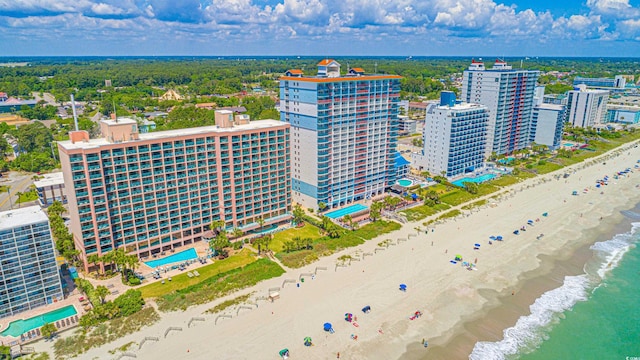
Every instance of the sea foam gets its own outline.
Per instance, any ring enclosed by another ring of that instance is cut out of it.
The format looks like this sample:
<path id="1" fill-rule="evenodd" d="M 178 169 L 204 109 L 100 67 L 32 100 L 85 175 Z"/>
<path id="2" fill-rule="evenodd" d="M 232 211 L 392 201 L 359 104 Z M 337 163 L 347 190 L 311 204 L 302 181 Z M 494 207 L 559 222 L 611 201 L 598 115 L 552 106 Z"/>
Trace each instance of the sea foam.
<path id="1" fill-rule="evenodd" d="M 617 234 L 607 241 L 598 242 L 591 246 L 598 264 L 594 274 L 587 273 L 576 276 L 566 276 L 561 287 L 548 291 L 540 296 L 530 308 L 531 314 L 520 317 L 514 326 L 504 330 L 503 340 L 495 342 L 477 342 L 469 358 L 473 360 L 504 359 L 514 358 L 520 353 L 525 353 L 535 350 L 542 342 L 551 325 L 557 322 L 563 312 L 571 308 L 579 301 L 586 301 L 591 290 L 596 288 L 609 271 L 617 266 L 623 256 L 637 239 L 635 235 L 640 228 L 640 223 L 633 223 L 630 231 L 623 234 Z"/>

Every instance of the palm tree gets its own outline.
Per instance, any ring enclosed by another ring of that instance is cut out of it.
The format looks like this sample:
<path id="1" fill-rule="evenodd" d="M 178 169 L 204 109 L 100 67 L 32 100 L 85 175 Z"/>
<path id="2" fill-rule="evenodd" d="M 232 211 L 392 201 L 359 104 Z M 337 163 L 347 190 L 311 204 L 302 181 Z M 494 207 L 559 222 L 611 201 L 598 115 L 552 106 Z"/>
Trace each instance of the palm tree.
<path id="1" fill-rule="evenodd" d="M 55 215 L 59 216 L 65 212 L 66 212 L 66 210 L 62 204 L 62 203 L 56 200 L 47 208 L 47 212 L 49 216 Z"/>
<path id="2" fill-rule="evenodd" d="M 319 202 L 318 205 L 318 207 L 320 211 L 324 211 L 327 207 L 327 204 L 323 202 Z"/>
<path id="3" fill-rule="evenodd" d="M 99 255 L 97 254 L 92 254 L 87 257 L 87 262 L 88 262 L 94 265 L 94 267 L 96 267 L 100 261 L 101 259 Z M 100 269 L 98 267 L 98 273 Z"/>
<path id="4" fill-rule="evenodd" d="M 108 288 L 102 285 L 100 285 L 95 288 L 95 294 L 100 300 L 101 304 L 104 304 L 105 302 L 106 297 L 110 292 Z"/>
<path id="5" fill-rule="evenodd" d="M 245 233 L 237 227 L 232 230 L 232 235 L 234 238 L 238 238 L 242 236 Z"/>
<path id="6" fill-rule="evenodd" d="M 342 221 L 347 224 L 350 228 L 353 228 L 353 220 L 351 215 L 347 214 L 348 215 L 343 216 Z"/>
<path id="7" fill-rule="evenodd" d="M 220 233 L 221 229 L 226 225 L 225 221 L 221 220 L 215 220 L 210 224 L 210 228 L 216 235 Z"/>
<path id="8" fill-rule="evenodd" d="M 52 338 L 56 331 L 58 330 L 54 324 L 50 323 L 45 323 L 40 329 L 42 336 L 48 339 Z"/>

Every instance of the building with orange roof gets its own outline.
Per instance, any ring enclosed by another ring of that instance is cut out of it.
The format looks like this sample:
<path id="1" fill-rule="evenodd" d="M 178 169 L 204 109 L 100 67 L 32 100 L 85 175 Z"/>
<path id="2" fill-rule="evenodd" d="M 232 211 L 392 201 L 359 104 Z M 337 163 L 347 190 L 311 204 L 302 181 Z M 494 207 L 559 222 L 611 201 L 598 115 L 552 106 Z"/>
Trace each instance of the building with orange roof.
<path id="1" fill-rule="evenodd" d="M 318 63 L 318 72 L 316 76 L 283 76 L 280 80 L 280 102 L 281 120 L 291 124 L 291 138 L 292 196 L 295 201 L 308 208 L 317 209 L 321 203 L 331 208 L 370 198 L 384 192 L 395 180 L 395 152 L 398 134 L 398 108 L 401 77 L 396 75 L 365 74 L 363 69 L 357 68 L 344 75 L 340 75 L 340 64 L 332 59 L 324 59 Z"/>

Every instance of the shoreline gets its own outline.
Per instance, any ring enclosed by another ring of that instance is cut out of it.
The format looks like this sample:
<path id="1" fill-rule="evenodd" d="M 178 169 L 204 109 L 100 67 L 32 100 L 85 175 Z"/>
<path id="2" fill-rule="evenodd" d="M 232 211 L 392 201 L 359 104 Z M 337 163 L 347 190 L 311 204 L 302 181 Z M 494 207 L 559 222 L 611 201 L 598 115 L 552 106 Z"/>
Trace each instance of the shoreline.
<path id="1" fill-rule="evenodd" d="M 606 225 L 599 228 L 597 232 L 583 231 L 583 235 L 586 240 L 554 256 L 546 255 L 540 256 L 540 267 L 525 273 L 521 274 L 514 295 L 507 293 L 496 294 L 488 289 L 485 297 L 494 297 L 494 302 L 489 303 L 471 318 L 458 324 L 453 336 L 443 343 L 435 339 L 434 346 L 430 346 L 429 351 L 420 353 L 421 346 L 408 346 L 407 351 L 400 359 L 406 360 L 417 359 L 468 359 L 477 342 L 496 342 L 504 339 L 504 330 L 513 327 L 520 318 L 531 314 L 531 305 L 545 293 L 561 287 L 568 276 L 578 276 L 586 274 L 585 268 L 595 260 L 595 253 L 592 248 L 593 244 L 610 239 L 621 232 L 631 230 L 625 220 L 632 221 L 622 215 L 620 211 L 630 209 L 624 206 L 619 208 L 609 217 L 605 219 Z"/>
<path id="2" fill-rule="evenodd" d="M 132 341 L 138 343 L 147 336 L 159 337 L 160 341 L 133 351 L 139 359 L 172 358 L 210 359 L 212 353 L 231 359 L 251 359 L 274 358 L 280 349 L 289 348 L 294 358 L 321 359 L 336 357 L 337 352 L 350 359 L 379 359 L 401 358 L 409 346 L 426 337 L 434 347 L 446 344 L 463 324 L 479 314 L 492 300 L 490 294 L 506 294 L 523 282 L 518 277 L 538 269 L 547 257 L 556 255 L 566 244 L 579 239 L 582 233 L 598 226 L 600 216 L 609 215 L 638 195 L 632 180 L 637 178 L 637 172 L 624 177 L 604 188 L 605 197 L 593 191 L 577 196 L 570 196 L 572 190 L 592 187 L 596 178 L 625 168 L 640 157 L 640 149 L 633 148 L 635 142 L 560 171 L 576 171 L 569 179 L 553 180 L 553 173 L 526 180 L 493 195 L 501 199 L 461 217 L 436 225 L 433 233 L 413 235 L 423 221 L 405 224 L 400 230 L 321 259 L 315 263 L 204 305 L 195 306 L 183 312 L 163 313 L 159 322 L 138 332 L 82 354 L 82 358 L 116 358 L 108 352 Z M 253 310 L 232 309 L 226 312 L 234 318 L 215 321 L 216 316 L 202 313 L 222 301 L 252 292 L 262 296 L 272 287 L 281 287 L 285 279 L 297 279 L 300 274 L 316 272 L 318 267 L 327 267 L 325 271 L 318 271 L 315 279 L 296 286 L 290 285 L 281 289 L 281 298 L 272 303 L 260 301 Z M 334 268 L 338 256 L 357 253 L 374 253 L 344 268 Z M 477 258 L 477 271 L 469 271 L 448 262 L 458 252 L 467 260 Z M 543 212 L 549 212 L 549 216 L 518 236 L 510 232 L 525 224 L 528 219 L 540 217 Z M 386 238 L 406 240 L 381 251 L 376 251 L 376 244 Z M 343 320 L 346 311 L 358 315 L 359 328 Z M 321 330 L 323 322 L 332 322 L 337 333 L 330 335 Z M 487 245 L 488 235 L 505 236 L 505 241 Z M 172 326 L 182 326 L 183 331 L 163 337 L 165 330 Z M 36 351 L 51 351 L 51 343 L 36 343 Z M 195 315 L 206 320 L 189 328 L 187 322 Z M 418 309 L 425 315 L 411 322 L 407 317 Z M 313 337 L 314 347 L 305 347 L 301 341 L 306 336 Z M 372 313 L 364 315 L 359 311 L 365 305 L 372 305 Z M 409 290 L 405 293 L 398 291 L 398 283 L 407 283 Z M 482 243 L 482 250 L 472 250 L 475 242 Z M 358 341 L 352 341 L 350 334 L 358 334 Z M 536 241 L 537 233 L 545 233 L 544 237 Z"/>

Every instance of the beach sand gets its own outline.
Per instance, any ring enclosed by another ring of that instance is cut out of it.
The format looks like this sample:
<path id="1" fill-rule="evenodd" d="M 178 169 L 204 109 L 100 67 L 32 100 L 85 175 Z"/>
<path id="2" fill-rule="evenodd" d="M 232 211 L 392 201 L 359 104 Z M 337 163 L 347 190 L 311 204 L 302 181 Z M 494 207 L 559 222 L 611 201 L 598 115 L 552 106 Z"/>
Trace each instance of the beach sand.
<path id="1" fill-rule="evenodd" d="M 147 336 L 159 337 L 159 341 L 147 342 L 140 350 L 136 344 L 131 351 L 140 359 L 211 359 L 276 359 L 280 349 L 289 348 L 292 359 L 335 359 L 339 351 L 341 359 L 413 359 L 436 358 L 459 359 L 467 358 L 476 340 L 499 340 L 503 329 L 513 324 L 539 294 L 558 285 L 548 282 L 549 278 L 561 284 L 563 275 L 578 272 L 588 253 L 586 247 L 595 241 L 596 229 L 602 226 L 601 217 L 606 218 L 640 201 L 640 192 L 636 187 L 640 171 L 610 182 L 608 186 L 595 190 L 595 180 L 633 166 L 640 157 L 640 148 L 627 147 L 606 155 L 606 165 L 592 159 L 590 167 L 582 163 L 562 170 L 573 174 L 568 178 L 554 179 L 553 174 L 537 177 L 515 185 L 498 200 L 490 200 L 491 205 L 435 226 L 435 231 L 425 235 L 422 222 L 406 224 L 400 230 L 326 258 L 304 268 L 295 270 L 209 304 L 193 307 L 184 312 L 164 314 L 160 322 L 131 335 L 83 354 L 80 358 L 117 358 L 108 351 L 132 341 L 139 343 Z M 316 273 L 315 279 L 307 278 L 299 287 L 288 283 L 280 291 L 281 297 L 273 302 L 259 300 L 253 310 L 233 308 L 225 311 L 232 319 L 202 313 L 223 301 L 252 291 L 257 296 L 267 296 L 269 288 L 282 287 L 285 279 L 297 280 L 302 273 Z M 335 267 L 336 259 L 343 254 L 355 255 L 372 253 L 346 267 Z M 461 254 L 466 262 L 477 260 L 476 271 L 471 271 L 449 262 L 457 254 Z M 377 252 L 377 244 L 384 239 L 407 239 Z M 526 224 L 528 219 L 539 219 L 518 236 L 511 233 Z M 344 320 L 346 312 L 356 315 L 358 327 Z M 489 235 L 502 235 L 505 241 L 488 244 Z M 334 335 L 323 331 L 324 322 L 333 323 Z M 50 343 L 35 343 L 37 351 L 49 350 Z M 308 335 L 313 339 L 314 346 L 305 347 L 302 340 Z M 418 309 L 425 315 L 414 320 L 408 318 Z M 193 317 L 204 317 L 205 321 L 195 321 L 189 329 L 188 322 Z M 165 336 L 168 327 L 181 327 L 183 331 L 174 331 Z M 360 309 L 369 304 L 373 311 L 363 314 Z M 400 283 L 407 284 L 407 292 L 397 290 Z M 421 339 L 428 339 L 429 349 L 422 348 Z M 530 280 L 548 276 L 537 284 Z M 473 250 L 474 243 L 481 243 L 480 250 Z M 416 226 L 423 229 L 417 236 L 408 236 L 417 233 Z M 579 190 L 579 196 L 571 196 L 573 190 Z M 352 340 L 350 334 L 358 335 L 358 340 Z"/>

